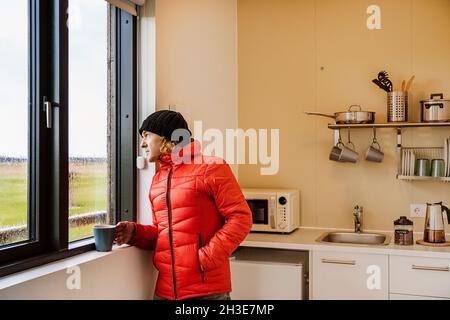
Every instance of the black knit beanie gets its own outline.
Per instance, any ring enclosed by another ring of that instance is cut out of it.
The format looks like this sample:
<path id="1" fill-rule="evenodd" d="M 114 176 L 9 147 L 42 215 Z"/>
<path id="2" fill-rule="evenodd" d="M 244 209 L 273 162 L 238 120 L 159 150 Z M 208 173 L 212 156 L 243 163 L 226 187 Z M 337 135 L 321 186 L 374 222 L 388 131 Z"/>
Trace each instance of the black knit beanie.
<path id="1" fill-rule="evenodd" d="M 183 141 L 185 143 L 189 142 L 192 134 L 188 127 L 188 125 L 181 113 L 169 110 L 162 110 L 153 113 L 146 118 L 143 122 L 139 130 L 139 134 L 142 136 L 143 131 L 148 131 L 158 135 L 166 138 L 172 141 L 172 134 L 175 130 L 180 129 L 186 129 L 189 134 L 189 138 L 188 141 Z M 181 142 L 182 138 L 181 137 L 180 141 L 173 141 L 176 142 Z"/>

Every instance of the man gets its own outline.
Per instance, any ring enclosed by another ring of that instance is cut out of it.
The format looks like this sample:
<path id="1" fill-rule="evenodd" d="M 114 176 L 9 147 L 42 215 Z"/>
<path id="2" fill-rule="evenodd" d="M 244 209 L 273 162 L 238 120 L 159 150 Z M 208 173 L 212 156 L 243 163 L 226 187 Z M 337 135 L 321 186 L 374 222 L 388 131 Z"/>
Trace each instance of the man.
<path id="1" fill-rule="evenodd" d="M 140 147 L 144 149 L 148 162 L 156 162 L 158 170 L 152 181 L 149 196 L 153 214 L 153 224 L 149 226 L 131 222 L 121 222 L 117 224 L 115 242 L 120 245 L 125 243 L 149 250 L 155 250 L 154 263 L 159 272 L 155 293 L 155 299 L 165 299 L 176 300 L 192 298 L 199 299 L 230 299 L 231 281 L 229 257 L 250 231 L 252 224 L 252 216 L 251 211 L 228 164 L 221 158 L 202 155 L 199 141 L 192 139 L 187 123 L 181 114 L 173 111 L 163 110 L 151 114 L 143 123 L 139 131 L 142 138 Z M 182 138 L 173 138 L 181 132 Z"/>

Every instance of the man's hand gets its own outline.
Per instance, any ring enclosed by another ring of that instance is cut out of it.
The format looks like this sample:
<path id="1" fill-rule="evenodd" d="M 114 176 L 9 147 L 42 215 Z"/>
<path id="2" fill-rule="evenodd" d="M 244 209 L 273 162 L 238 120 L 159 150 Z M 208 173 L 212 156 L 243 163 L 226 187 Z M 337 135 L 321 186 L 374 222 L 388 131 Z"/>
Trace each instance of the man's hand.
<path id="1" fill-rule="evenodd" d="M 118 245 L 127 244 L 134 238 L 135 232 L 135 227 L 134 223 L 126 221 L 122 221 L 117 224 L 115 230 L 115 237 L 114 242 Z"/>

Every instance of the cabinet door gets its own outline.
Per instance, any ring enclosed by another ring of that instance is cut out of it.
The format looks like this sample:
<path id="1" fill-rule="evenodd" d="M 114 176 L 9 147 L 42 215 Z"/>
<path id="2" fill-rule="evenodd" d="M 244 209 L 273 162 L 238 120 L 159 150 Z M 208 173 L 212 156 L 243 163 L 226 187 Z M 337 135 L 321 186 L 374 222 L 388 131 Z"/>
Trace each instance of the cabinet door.
<path id="1" fill-rule="evenodd" d="M 390 289 L 390 293 L 413 295 L 433 297 L 444 298 L 450 298 L 450 259 L 415 257 L 399 256 L 390 256 L 390 276 L 391 282 Z"/>
<path id="2" fill-rule="evenodd" d="M 388 255 L 382 255 L 321 251 L 313 251 L 312 293 L 312 297 L 317 300 L 328 299 L 346 299 L 350 300 L 369 299 L 388 299 Z"/>
<path id="3" fill-rule="evenodd" d="M 230 264 L 231 270 L 232 287 L 231 298 L 234 300 L 301 300 L 305 298 L 306 291 L 304 287 L 305 281 L 301 265 L 289 265 L 272 263 L 268 263 L 237 261 L 232 260 Z"/>

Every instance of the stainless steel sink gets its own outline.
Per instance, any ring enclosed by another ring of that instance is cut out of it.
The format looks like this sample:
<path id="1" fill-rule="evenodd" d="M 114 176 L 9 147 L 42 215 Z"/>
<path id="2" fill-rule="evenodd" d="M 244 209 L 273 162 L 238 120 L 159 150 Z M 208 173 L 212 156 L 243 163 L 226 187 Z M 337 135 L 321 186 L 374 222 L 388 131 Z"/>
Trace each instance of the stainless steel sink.
<path id="1" fill-rule="evenodd" d="M 384 234 L 372 233 L 362 233 L 340 232 L 328 232 L 319 237 L 316 241 L 323 243 L 328 243 L 351 244 L 374 245 L 388 245 L 390 241 L 390 236 Z"/>

